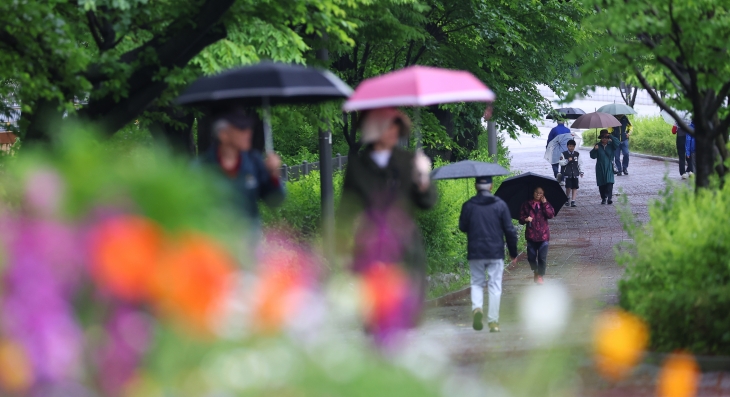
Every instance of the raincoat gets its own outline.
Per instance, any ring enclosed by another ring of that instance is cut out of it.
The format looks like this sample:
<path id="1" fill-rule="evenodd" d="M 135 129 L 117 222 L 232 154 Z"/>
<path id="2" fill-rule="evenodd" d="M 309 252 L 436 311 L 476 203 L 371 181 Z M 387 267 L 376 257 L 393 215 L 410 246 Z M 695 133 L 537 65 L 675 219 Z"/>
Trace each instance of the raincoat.
<path id="1" fill-rule="evenodd" d="M 591 150 L 590 157 L 597 160 L 595 169 L 596 173 L 596 181 L 598 186 L 600 186 L 615 182 L 613 169 L 613 165 L 615 152 L 619 147 L 620 143 L 618 139 L 614 135 L 609 135 L 611 140 L 605 147 L 600 143 L 598 143 L 598 149 Z"/>

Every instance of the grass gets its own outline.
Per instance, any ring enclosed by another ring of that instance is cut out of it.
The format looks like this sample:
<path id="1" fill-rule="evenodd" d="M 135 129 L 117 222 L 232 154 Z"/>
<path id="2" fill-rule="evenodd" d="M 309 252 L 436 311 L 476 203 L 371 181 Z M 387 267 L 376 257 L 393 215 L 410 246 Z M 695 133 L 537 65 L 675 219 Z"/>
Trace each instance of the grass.
<path id="1" fill-rule="evenodd" d="M 630 148 L 632 152 L 662 156 L 667 157 L 676 157 L 676 136 L 671 133 L 671 126 L 665 122 L 661 116 L 629 116 L 633 127 L 633 132 L 631 133 Z M 596 141 L 596 130 L 588 130 L 583 132 L 583 145 L 589 147 L 594 145 Z"/>

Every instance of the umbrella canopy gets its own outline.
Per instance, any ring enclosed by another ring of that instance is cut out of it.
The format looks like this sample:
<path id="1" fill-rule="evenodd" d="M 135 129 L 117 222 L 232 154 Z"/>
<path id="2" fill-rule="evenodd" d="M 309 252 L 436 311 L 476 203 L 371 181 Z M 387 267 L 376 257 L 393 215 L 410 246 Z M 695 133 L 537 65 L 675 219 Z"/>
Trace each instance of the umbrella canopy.
<path id="1" fill-rule="evenodd" d="M 556 215 L 568 199 L 559 182 L 552 178 L 528 172 L 504 180 L 495 194 L 505 201 L 510 211 L 510 214 L 513 219 L 519 219 L 519 214 L 522 204 L 533 198 L 533 192 L 537 187 L 541 187 L 544 191 L 546 200 L 553 206 Z"/>
<path id="2" fill-rule="evenodd" d="M 421 66 L 413 66 L 365 80 L 357 87 L 354 93 L 343 106 L 344 111 L 362 110 L 386 107 L 411 106 L 426 106 L 443 103 L 462 102 L 490 102 L 495 100 L 495 94 L 472 74 L 466 71 L 459 71 Z"/>
<path id="3" fill-rule="evenodd" d="M 473 178 L 485 176 L 497 176 L 508 175 L 510 172 L 499 164 L 466 160 L 436 168 L 431 174 L 432 179 L 436 180 L 445 179 L 450 179 Z"/>
<path id="4" fill-rule="evenodd" d="M 613 115 L 625 114 L 623 115 L 631 114 L 636 114 L 636 111 L 632 108 L 624 104 L 618 104 L 614 103 L 614 104 L 605 105 L 597 109 L 597 112 L 607 113 Z"/>
<path id="5" fill-rule="evenodd" d="M 574 120 L 580 117 L 581 115 L 586 114 L 582 109 L 576 108 L 559 108 L 552 111 L 556 113 L 560 113 L 563 118 L 568 119 L 572 119 Z M 552 113 L 545 118 L 550 119 L 554 119 L 554 114 Z"/>
<path id="6" fill-rule="evenodd" d="M 599 112 L 593 112 L 580 116 L 569 128 L 580 129 L 604 128 L 621 126 L 621 122 L 616 119 L 613 115 Z"/>
<path id="7" fill-rule="evenodd" d="M 283 104 L 314 103 L 329 100 L 346 98 L 352 93 L 352 89 L 345 83 L 329 71 L 297 65 L 270 62 L 266 61 L 253 65 L 230 70 L 214 76 L 200 78 L 196 81 L 175 100 L 179 104 L 202 104 L 226 100 L 235 99 L 237 104 L 241 106 L 259 106 L 266 105 L 266 98 L 270 105 Z"/>
<path id="8" fill-rule="evenodd" d="M 175 101 L 179 104 L 215 106 L 232 102 L 239 106 L 262 106 L 264 111 L 264 130 L 266 151 L 273 151 L 273 141 L 270 117 L 270 105 L 283 104 L 315 103 L 329 100 L 346 98 L 353 92 L 350 87 L 329 71 L 297 65 L 278 63 L 266 61 L 255 65 L 230 70 L 217 75 L 198 79 Z"/>
<path id="9" fill-rule="evenodd" d="M 660 114 L 665 122 L 673 126 L 676 122 L 672 116 L 667 112 L 663 109 L 660 113 Z M 689 112 L 685 111 L 683 111 L 675 110 L 675 111 L 683 120 L 688 121 L 689 117 L 688 118 Z"/>

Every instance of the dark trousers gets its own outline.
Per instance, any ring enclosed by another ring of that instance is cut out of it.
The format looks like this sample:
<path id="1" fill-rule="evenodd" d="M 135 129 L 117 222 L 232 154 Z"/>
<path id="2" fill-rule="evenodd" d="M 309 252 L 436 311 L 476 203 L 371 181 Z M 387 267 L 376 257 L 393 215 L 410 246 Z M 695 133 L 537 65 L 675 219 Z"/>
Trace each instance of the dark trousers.
<path id="1" fill-rule="evenodd" d="M 612 200 L 613 187 L 614 183 L 610 183 L 599 186 L 599 190 L 602 199 L 607 199 Z"/>
<path id="2" fill-rule="evenodd" d="M 527 247 L 528 261 L 533 272 L 537 272 L 538 275 L 544 276 L 546 271 L 547 263 L 547 257 L 549 245 L 549 241 L 540 242 L 536 242 L 527 240 Z"/>
<path id="3" fill-rule="evenodd" d="M 676 141 L 676 145 L 679 162 L 679 169 L 680 175 L 682 175 L 689 171 L 686 164 L 686 155 L 685 151 L 686 145 L 686 139 L 683 135 L 682 137 L 677 136 Z"/>
<path id="4" fill-rule="evenodd" d="M 615 152 L 615 164 L 617 172 L 621 172 L 627 169 L 629 165 L 629 140 L 625 140 L 620 143 L 619 148 Z M 623 153 L 623 161 L 621 161 L 621 156 Z"/>
<path id="5" fill-rule="evenodd" d="M 557 175 L 559 172 L 559 164 L 552 164 L 551 163 L 554 174 L 554 177 L 557 177 Z"/>

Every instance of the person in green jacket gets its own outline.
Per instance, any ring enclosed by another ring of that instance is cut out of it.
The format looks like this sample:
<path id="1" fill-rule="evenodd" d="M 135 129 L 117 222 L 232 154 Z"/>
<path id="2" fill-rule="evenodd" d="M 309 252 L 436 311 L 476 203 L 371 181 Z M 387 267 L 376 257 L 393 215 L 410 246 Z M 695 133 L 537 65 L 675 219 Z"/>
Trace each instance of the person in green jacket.
<path id="1" fill-rule="evenodd" d="M 338 225 L 339 251 L 344 254 L 349 242 L 355 244 L 352 248 L 352 270 L 357 274 L 364 274 L 374 267 L 383 264 L 390 266 L 399 266 L 409 275 L 415 286 L 416 308 L 408 313 L 417 316 L 425 295 L 426 256 L 423 238 L 415 219 L 417 209 L 429 209 L 435 205 L 437 198 L 435 187 L 430 180 L 431 162 L 421 151 L 411 152 L 398 146 L 399 140 L 408 136 L 410 132 L 410 121 L 406 115 L 394 108 L 373 109 L 364 114 L 361 127 L 363 150 L 349 156 L 345 173 L 341 200 L 336 219 Z M 415 317 L 403 320 L 413 326 Z M 354 240 L 349 238 L 354 232 Z"/>
<path id="2" fill-rule="evenodd" d="M 600 133 L 600 143 L 596 144 L 590 153 L 590 157 L 596 160 L 596 180 L 602 198 L 601 205 L 612 204 L 614 177 L 612 161 L 614 161 L 615 152 L 620 147 L 620 143 L 618 139 L 610 134 L 605 128 Z"/>

